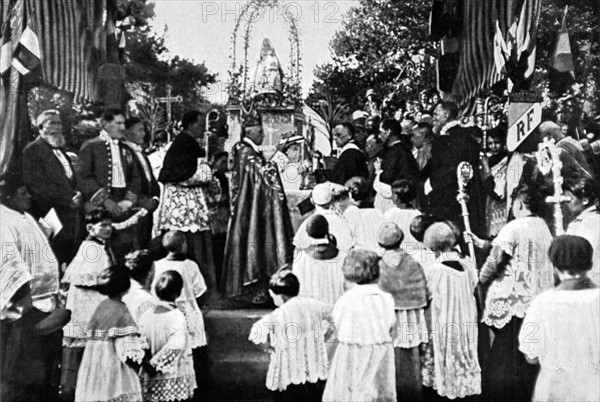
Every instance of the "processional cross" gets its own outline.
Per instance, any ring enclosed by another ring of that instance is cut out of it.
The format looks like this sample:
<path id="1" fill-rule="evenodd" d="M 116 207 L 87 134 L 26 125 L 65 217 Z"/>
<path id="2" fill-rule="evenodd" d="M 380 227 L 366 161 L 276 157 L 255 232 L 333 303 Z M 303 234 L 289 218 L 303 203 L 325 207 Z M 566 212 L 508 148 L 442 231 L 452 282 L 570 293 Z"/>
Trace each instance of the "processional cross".
<path id="1" fill-rule="evenodd" d="M 544 137 L 543 142 L 538 145 L 538 152 L 536 155 L 539 169 L 544 175 L 551 173 L 553 178 L 554 190 L 554 195 L 546 197 L 546 202 L 554 205 L 555 232 L 556 236 L 562 235 L 565 233 L 563 225 L 562 203 L 568 202 L 572 199 L 568 196 L 565 196 L 562 189 L 563 179 L 561 172 L 562 167 L 562 163 L 559 157 L 559 152 L 554 141 Z"/>
<path id="2" fill-rule="evenodd" d="M 166 105 L 167 123 L 170 124 L 172 120 L 172 103 L 182 103 L 184 98 L 180 95 L 173 97 L 172 94 L 172 86 L 167 84 L 166 91 L 166 97 L 159 97 L 155 99 L 155 102 L 159 104 L 164 102 Z M 170 141 L 170 135 L 168 132 L 168 141 Z"/>

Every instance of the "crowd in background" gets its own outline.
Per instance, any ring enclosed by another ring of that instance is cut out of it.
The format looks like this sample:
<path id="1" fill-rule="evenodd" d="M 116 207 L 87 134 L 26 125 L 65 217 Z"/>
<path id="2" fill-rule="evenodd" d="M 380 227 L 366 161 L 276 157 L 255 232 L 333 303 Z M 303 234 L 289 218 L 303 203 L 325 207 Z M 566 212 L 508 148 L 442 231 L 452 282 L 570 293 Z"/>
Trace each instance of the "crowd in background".
<path id="1" fill-rule="evenodd" d="M 539 127 L 513 153 L 506 150 L 507 126 L 501 117 L 483 130 L 472 121 L 460 121 L 458 105 L 425 90 L 416 101 L 380 100 L 372 91 L 367 93 L 365 107 L 334 127 L 332 135 L 338 149 L 337 157 L 311 191 L 312 208 L 290 241 L 294 253 L 293 262 L 257 268 L 263 293 L 253 291 L 252 303 L 274 303 L 278 308 L 254 325 L 249 340 L 265 346 L 272 355 L 265 385 L 281 400 L 416 400 L 433 398 L 499 400 L 599 400 L 598 283 L 600 276 L 600 193 L 597 180 L 600 168 L 597 140 L 581 127 L 574 128 L 550 106 Z M 2 396 L 8 400 L 114 401 L 205 400 L 210 384 L 202 309 L 221 292 L 227 294 L 244 275 L 232 269 L 230 230 L 244 209 L 261 209 L 238 200 L 248 186 L 244 174 L 250 171 L 261 181 L 265 170 L 244 169 L 257 161 L 269 167 L 259 148 L 265 135 L 259 122 L 244 125 L 244 139 L 233 149 L 235 165 L 228 167 L 229 154 L 222 152 L 205 161 L 205 115 L 192 111 L 182 116 L 182 129 L 158 166 L 145 152 L 144 124 L 118 110 L 107 110 L 100 117 L 101 134 L 83 144 L 76 156 L 66 152 L 61 116 L 50 109 L 36 119 L 39 137 L 24 149 L 22 168 L 3 177 L 0 210 L 2 214 Z M 456 170 L 465 161 L 473 168 L 463 184 Z M 296 342 L 289 342 L 288 324 L 300 327 Z M 287 165 L 280 170 L 269 183 L 278 187 Z M 548 168 L 548 160 L 559 166 L 560 175 Z M 578 340 L 572 340 L 570 328 L 577 328 Z M 540 151 L 546 137 L 554 144 Z"/>

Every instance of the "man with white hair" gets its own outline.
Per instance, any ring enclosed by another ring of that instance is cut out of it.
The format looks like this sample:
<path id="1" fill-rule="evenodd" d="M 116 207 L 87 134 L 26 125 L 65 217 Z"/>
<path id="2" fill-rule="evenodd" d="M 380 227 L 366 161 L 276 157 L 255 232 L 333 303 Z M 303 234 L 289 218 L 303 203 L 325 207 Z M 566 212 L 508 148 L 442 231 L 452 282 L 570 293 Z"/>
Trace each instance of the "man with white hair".
<path id="1" fill-rule="evenodd" d="M 36 122 L 39 132 L 38 138 L 26 146 L 23 152 L 23 179 L 33 196 L 31 213 L 37 218 L 44 217 L 53 207 L 64 227 L 50 239 L 51 246 L 60 263 L 68 264 L 77 251 L 80 221 L 80 211 L 82 204 L 82 193 L 76 190 L 76 180 L 72 163 L 64 148 L 66 143 L 63 131 L 63 126 L 59 112 L 55 110 L 46 110 L 39 115 Z"/>

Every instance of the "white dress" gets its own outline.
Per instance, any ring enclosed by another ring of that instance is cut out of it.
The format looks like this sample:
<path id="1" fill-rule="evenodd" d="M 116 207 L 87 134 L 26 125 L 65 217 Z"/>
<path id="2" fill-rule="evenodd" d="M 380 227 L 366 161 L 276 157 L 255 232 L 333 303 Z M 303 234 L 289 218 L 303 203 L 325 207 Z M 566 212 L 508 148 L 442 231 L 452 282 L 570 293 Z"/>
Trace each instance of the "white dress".
<path id="1" fill-rule="evenodd" d="M 293 272 L 298 278 L 300 285 L 300 289 L 299 296 L 310 297 L 325 303 L 332 305 L 337 301 L 344 291 L 344 278 L 342 270 L 343 263 L 347 254 L 339 250 L 337 257 L 323 260 L 314 258 L 308 251 L 301 250 L 293 261 Z"/>
<path id="2" fill-rule="evenodd" d="M 177 306 L 185 315 L 189 332 L 191 337 L 190 341 L 192 349 L 204 346 L 207 344 L 203 315 L 197 303 L 196 299 L 206 292 L 207 286 L 198 266 L 194 261 L 188 259 L 180 260 L 165 258 L 155 262 L 155 273 L 151 288 L 154 295 L 154 288 L 159 278 L 165 271 L 172 270 L 177 272 L 183 277 L 183 289 L 181 295 L 176 301 Z"/>
<path id="3" fill-rule="evenodd" d="M 553 289 L 540 294 L 532 303 L 523 322 L 519 339 L 519 349 L 530 358 L 538 358 L 541 368 L 536 384 L 533 401 L 600 401 L 600 290 L 596 288 L 583 290 L 563 290 Z"/>
<path id="4" fill-rule="evenodd" d="M 186 400 L 192 398 L 194 390 L 197 386 L 193 365 L 193 361 L 185 315 L 173 305 L 159 301 L 157 305 L 142 315 L 139 325 L 145 349 L 149 349 L 152 356 L 150 363 L 158 372 L 152 375 L 142 368 L 141 378 L 144 401 L 156 402 L 165 401 Z"/>
<path id="5" fill-rule="evenodd" d="M 122 298 L 122 300 L 128 308 L 134 321 L 138 323 L 141 316 L 155 305 L 158 301 L 151 293 L 144 289 L 140 283 L 132 279 L 130 281 L 130 288 L 126 294 Z"/>
<path id="6" fill-rule="evenodd" d="M 290 385 L 294 384 L 315 383 L 320 380 L 326 380 L 328 371 L 327 351 L 325 341 L 325 334 L 329 326 L 326 320 L 331 311 L 331 306 L 313 299 L 299 296 L 290 299 L 280 307 L 264 317 L 253 325 L 249 338 L 250 341 L 258 345 L 267 343 L 274 349 L 272 353 L 266 379 L 266 387 L 273 391 L 283 391 Z"/>
<path id="7" fill-rule="evenodd" d="M 493 243 L 498 246 L 511 257 L 509 264 L 494 278 L 488 290 L 483 317 L 483 322 L 490 326 L 502 329 L 515 316 L 520 318 L 524 317 L 532 299 L 541 292 L 553 287 L 554 282 L 554 270 L 548 256 L 548 251 L 552 240 L 552 236 L 545 221 L 538 217 L 526 217 L 511 221 L 502 228 Z"/>
<path id="8" fill-rule="evenodd" d="M 329 227 L 329 233 L 335 237 L 337 242 L 337 246 L 341 251 L 348 252 L 356 244 L 348 225 L 344 218 L 334 211 L 321 208 L 317 206 L 314 214 L 320 214 L 328 221 Z M 312 238 L 307 234 L 306 229 L 309 219 L 305 219 L 298 229 L 293 239 L 293 244 L 297 250 L 307 249 L 312 243 Z"/>
<path id="9" fill-rule="evenodd" d="M 460 262 L 459 255 L 445 255 L 445 261 L 451 261 L 462 264 L 462 272 L 446 265 L 441 262 L 435 264 L 431 271 L 431 286 L 433 297 L 431 306 L 432 324 L 430 342 L 433 346 L 434 372 L 423 377 L 424 384 L 436 390 L 440 396 L 446 397 L 451 399 L 464 397 L 481 393 L 481 370 L 478 362 L 477 347 L 478 338 L 477 311 L 474 290 L 478 280 L 475 272 L 471 270 L 467 264 Z"/>
<path id="10" fill-rule="evenodd" d="M 87 333 L 87 341 L 78 373 L 75 394 L 75 402 L 141 402 L 142 398 L 140 381 L 136 371 L 125 362 L 129 359 L 141 365 L 144 354 L 140 337 L 137 328 L 133 322 L 126 306 L 119 300 L 108 299 L 101 303 L 91 319 Z M 95 320 L 102 315 L 103 319 Z"/>
<path id="11" fill-rule="evenodd" d="M 333 310 L 332 317 L 338 343 L 330 367 L 329 375 L 322 401 L 396 401 L 395 368 L 394 352 L 392 344 L 391 332 L 395 323 L 394 302 L 391 295 L 379 289 L 376 283 L 366 285 L 356 285 L 340 297 Z"/>
<path id="12" fill-rule="evenodd" d="M 575 235 L 583 237 L 589 241 L 593 248 L 593 265 L 591 270 L 588 274 L 588 277 L 594 281 L 598 285 L 600 285 L 600 212 L 593 206 L 581 212 L 569 225 L 565 234 L 571 235 Z"/>
<path id="13" fill-rule="evenodd" d="M 350 229 L 351 233 L 355 240 L 355 248 L 361 248 L 376 252 L 380 255 L 385 251 L 378 243 L 378 233 L 381 226 L 385 221 L 383 213 L 379 209 L 371 208 L 359 208 L 355 206 L 351 206 L 346 209 L 343 215 Z"/>
<path id="14" fill-rule="evenodd" d="M 63 346 L 70 347 L 84 347 L 86 343 L 86 327 L 99 304 L 108 298 L 93 288 L 97 283 L 99 273 L 111 265 L 111 260 L 103 244 L 96 240 L 84 240 L 79 248 L 77 254 L 68 267 L 61 282 L 69 284 L 69 289 L 66 304 L 66 308 L 71 311 L 71 320 L 63 329 Z"/>
<path id="15" fill-rule="evenodd" d="M 6 276 L 1 276 L 2 281 L 1 287 L 7 292 L 0 297 L 3 299 L 23 284 L 25 276 L 30 278 L 31 295 L 34 307 L 43 312 L 50 313 L 56 308 L 55 297 L 59 291 L 59 265 L 47 239 L 34 218 L 26 212 L 22 214 L 0 204 L 0 266 L 7 269 L 0 269 Z M 15 268 L 19 265 L 27 269 L 29 276 L 24 273 L 18 274 L 14 271 L 10 275 L 11 267 Z M 18 262 L 25 262 L 24 266 Z"/>

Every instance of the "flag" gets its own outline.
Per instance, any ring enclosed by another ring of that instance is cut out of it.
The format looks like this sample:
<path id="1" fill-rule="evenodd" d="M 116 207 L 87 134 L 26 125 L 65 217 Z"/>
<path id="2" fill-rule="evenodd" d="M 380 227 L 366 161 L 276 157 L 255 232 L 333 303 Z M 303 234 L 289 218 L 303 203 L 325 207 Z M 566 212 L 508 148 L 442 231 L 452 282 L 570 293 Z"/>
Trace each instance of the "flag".
<path id="1" fill-rule="evenodd" d="M 562 73 L 574 70 L 574 66 L 570 43 L 569 34 L 567 30 L 560 30 L 557 36 L 555 48 L 552 57 L 552 68 Z"/>
<path id="2" fill-rule="evenodd" d="M 6 21 L 2 30 L 2 36 L 0 39 L 0 76 L 5 77 L 10 71 L 12 56 L 12 47 L 11 36 L 10 21 Z"/>
<path id="3" fill-rule="evenodd" d="M 103 18 L 105 1 L 93 0 L 25 0 L 27 5 L 27 12 L 28 21 L 33 20 L 35 30 L 38 34 L 41 53 L 41 70 L 43 82 L 47 85 L 63 91 L 72 93 L 75 100 L 79 102 L 86 100 L 92 101 L 97 99 L 98 67 L 103 59 L 102 52 L 107 42 L 101 43 L 95 40 L 97 35 L 106 34 Z"/>
<path id="4" fill-rule="evenodd" d="M 496 43 L 500 44 L 498 32 L 502 32 L 506 46 L 506 63 L 503 67 L 507 74 L 518 88 L 522 88 L 533 71 L 535 58 L 535 47 L 537 35 L 537 26 L 542 0 L 516 0 L 512 1 L 500 0 L 462 0 L 464 25 L 460 39 L 460 58 L 458 72 L 454 81 L 452 91 L 458 98 L 463 114 L 469 114 L 474 108 L 477 96 L 485 96 L 496 83 L 501 82 L 504 76 L 498 68 L 501 63 L 500 54 L 504 50 L 495 48 Z"/>
<path id="5" fill-rule="evenodd" d="M 4 80 L 0 81 L 0 134 L 0 172 L 0 176 L 4 175 L 14 164 L 16 152 L 15 151 L 17 144 L 20 143 L 19 132 L 19 118 L 21 115 L 21 103 L 19 101 L 22 85 L 22 77 L 15 69 L 9 68 L 8 77 Z M 9 6 L 2 11 L 1 15 L 9 26 L 10 43 L 20 37 L 23 29 L 24 13 L 24 0 L 17 0 L 13 2 L 10 2 Z M 6 34 L 6 25 L 4 28 L 2 44 L 4 45 L 7 39 Z M 12 62 L 12 49 L 7 54 L 9 62 Z"/>
<path id="6" fill-rule="evenodd" d="M 516 41 L 519 58 L 524 70 L 522 74 L 524 80 L 529 79 L 533 74 L 535 67 L 537 28 L 541 5 L 541 2 L 531 1 L 525 1 L 522 6 L 518 21 Z"/>
<path id="7" fill-rule="evenodd" d="M 456 96 L 463 113 L 467 115 L 474 109 L 476 98 L 487 91 L 492 85 L 501 79 L 502 75 L 495 67 L 494 45 L 496 3 L 498 0 L 485 1 L 475 0 L 465 0 L 462 2 L 464 23 L 460 42 L 457 73 L 452 86 L 452 93 Z"/>
<path id="8" fill-rule="evenodd" d="M 510 53 L 509 53 L 507 45 L 502 34 L 500 26 L 498 21 L 496 19 L 496 31 L 494 37 L 494 60 L 497 72 L 501 73 L 506 64 L 506 60 Z"/>
<path id="9" fill-rule="evenodd" d="M 27 26 L 21 35 L 18 43 L 13 55 L 12 66 L 18 70 L 23 75 L 27 75 L 37 67 L 40 63 L 41 55 L 39 41 L 36 33 L 28 26 Z"/>
<path id="10" fill-rule="evenodd" d="M 550 91 L 559 94 L 566 92 L 568 85 L 573 81 L 574 77 L 573 73 L 574 69 L 574 65 L 570 42 L 569 33 L 566 27 L 566 17 L 568 9 L 566 5 L 561 27 L 557 35 L 555 44 L 551 59 L 551 64 L 549 70 L 549 87 Z"/>
<path id="11" fill-rule="evenodd" d="M 510 27 L 508 30 L 507 35 L 508 39 L 507 44 L 507 51 L 510 56 L 518 59 L 518 52 L 516 44 L 517 31 L 518 27 L 518 19 L 514 18 Z"/>

